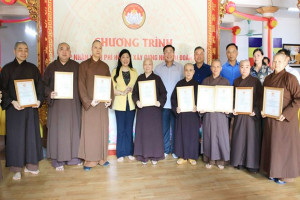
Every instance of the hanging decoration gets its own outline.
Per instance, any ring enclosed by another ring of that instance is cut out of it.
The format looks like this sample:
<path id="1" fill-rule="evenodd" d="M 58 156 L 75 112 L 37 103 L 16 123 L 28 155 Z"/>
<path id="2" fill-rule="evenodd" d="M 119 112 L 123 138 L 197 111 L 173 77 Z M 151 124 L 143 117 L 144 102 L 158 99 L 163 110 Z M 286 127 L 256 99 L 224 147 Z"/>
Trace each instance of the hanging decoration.
<path id="1" fill-rule="evenodd" d="M 25 17 L 27 18 L 17 19 L 0 19 L 0 27 L 1 27 L 3 23 L 22 23 L 27 22 L 32 20 L 32 18 L 30 17 Z M 27 4 L 26 0 L 1 0 L 4 4 L 8 5 L 12 5 L 16 3 L 17 2 L 22 5 L 25 6 L 27 6 Z"/>
<path id="2" fill-rule="evenodd" d="M 8 5 L 12 5 L 16 3 L 18 1 L 16 0 L 1 0 L 4 4 Z"/>
<path id="3" fill-rule="evenodd" d="M 225 9 L 227 14 L 232 14 L 237 17 L 240 18 L 247 20 L 261 21 L 265 21 L 269 23 L 267 23 L 268 31 L 268 57 L 271 58 L 271 44 L 272 36 L 271 38 L 272 30 L 272 29 L 276 27 L 277 25 L 277 20 L 273 17 L 267 18 L 269 17 L 262 17 L 254 15 L 252 15 L 240 12 L 236 10 L 236 6 L 234 2 L 230 1 L 229 1 L 226 6 Z M 299 1 L 300 3 L 300 0 Z"/>
<path id="4" fill-rule="evenodd" d="M 1 27 L 3 23 L 23 23 L 31 21 L 31 18 L 29 17 L 21 19 L 0 19 L 0 27 Z"/>
<path id="5" fill-rule="evenodd" d="M 31 18 L 29 17 L 21 19 L 0 19 L 0 22 L 3 23 L 21 23 L 31 21 Z"/>
<path id="6" fill-rule="evenodd" d="M 27 5 L 26 0 L 17 0 L 17 4 L 18 3 L 26 7 L 27 7 Z"/>
<path id="7" fill-rule="evenodd" d="M 232 42 L 235 43 L 236 43 L 236 37 L 239 33 L 240 35 L 241 30 L 239 26 L 228 27 L 224 27 L 220 26 L 221 31 L 222 30 L 226 30 L 231 31 L 233 35 L 233 39 Z"/>

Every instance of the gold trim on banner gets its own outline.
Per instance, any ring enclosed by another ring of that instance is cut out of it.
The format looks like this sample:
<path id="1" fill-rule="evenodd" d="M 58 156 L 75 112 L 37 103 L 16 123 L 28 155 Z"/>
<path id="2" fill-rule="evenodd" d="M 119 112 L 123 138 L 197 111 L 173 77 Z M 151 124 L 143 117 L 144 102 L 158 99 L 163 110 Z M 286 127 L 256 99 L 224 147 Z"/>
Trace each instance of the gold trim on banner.
<path id="1" fill-rule="evenodd" d="M 53 49 L 53 0 L 48 0 L 47 20 L 48 42 L 48 46 L 47 44 L 48 50 L 48 57 L 46 61 L 45 59 L 45 65 L 48 66 L 53 60 L 54 54 Z"/>
<path id="2" fill-rule="evenodd" d="M 37 21 L 38 19 L 38 0 L 26 0 L 27 9 L 28 9 L 30 17 L 33 21 Z"/>
<path id="3" fill-rule="evenodd" d="M 219 20 L 220 18 L 219 23 L 220 25 L 222 22 L 222 18 L 223 20 L 225 13 L 226 15 L 226 5 L 228 4 L 228 0 L 219 0 Z"/>
<path id="4" fill-rule="evenodd" d="M 212 1 L 208 0 L 207 2 L 208 18 L 208 31 L 207 35 L 208 33 L 207 46 L 207 63 L 210 64 L 211 64 L 212 60 L 212 42 L 211 44 L 212 38 L 212 26 L 211 22 L 212 23 L 211 19 L 212 17 L 211 18 L 212 5 Z"/>
<path id="5" fill-rule="evenodd" d="M 41 68 L 41 47 L 42 29 L 41 28 L 41 14 L 40 5 L 40 1 L 36 1 L 36 4 L 35 4 L 37 11 L 37 20 L 36 18 L 37 25 L 36 23 L 38 36 L 37 39 L 37 61 L 38 67 L 41 73 L 42 73 Z M 46 101 L 40 103 L 42 103 L 42 106 L 38 109 L 39 113 L 39 120 L 41 125 L 44 126 L 47 124 L 47 116 L 48 106 L 46 103 Z M 27 2 L 27 7 L 29 1 L 25 1 Z M 42 134 L 45 135 L 45 133 Z"/>

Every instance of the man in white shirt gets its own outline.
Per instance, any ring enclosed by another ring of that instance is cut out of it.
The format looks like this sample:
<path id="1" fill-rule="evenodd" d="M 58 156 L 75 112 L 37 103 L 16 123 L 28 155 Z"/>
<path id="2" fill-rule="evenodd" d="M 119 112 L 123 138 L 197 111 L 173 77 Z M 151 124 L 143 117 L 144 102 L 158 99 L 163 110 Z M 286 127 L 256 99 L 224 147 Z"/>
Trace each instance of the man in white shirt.
<path id="1" fill-rule="evenodd" d="M 165 61 L 155 67 L 154 73 L 158 75 L 162 80 L 167 91 L 167 100 L 164 106 L 162 114 L 163 125 L 164 143 L 164 154 L 166 158 L 170 152 L 174 158 L 179 158 L 173 153 L 174 141 L 175 120 L 175 116 L 171 108 L 171 95 L 174 89 L 177 82 L 184 78 L 183 68 L 182 64 L 178 63 L 179 62 L 174 61 L 174 57 L 175 49 L 172 45 L 165 45 L 163 50 Z"/>

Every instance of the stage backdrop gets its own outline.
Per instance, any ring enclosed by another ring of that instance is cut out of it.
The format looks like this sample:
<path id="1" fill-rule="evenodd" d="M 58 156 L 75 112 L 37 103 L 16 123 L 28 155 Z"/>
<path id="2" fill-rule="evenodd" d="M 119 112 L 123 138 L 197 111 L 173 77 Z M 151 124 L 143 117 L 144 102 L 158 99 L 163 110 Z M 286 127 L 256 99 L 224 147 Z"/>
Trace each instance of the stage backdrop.
<path id="1" fill-rule="evenodd" d="M 63 0 L 44 0 L 40 2 L 40 23 L 41 27 L 40 38 L 40 68 L 43 73 L 46 66 L 56 58 L 56 51 L 57 45 L 61 42 L 66 42 L 70 44 L 72 53 L 72 59 L 81 62 L 91 56 L 91 45 L 94 39 L 99 39 L 102 43 L 103 47 L 102 60 L 108 64 L 111 71 L 116 67 L 119 52 L 124 48 L 128 49 L 132 55 L 133 66 L 137 69 L 138 73 L 142 73 L 142 63 L 145 57 L 149 57 L 153 59 L 155 66 L 164 60 L 163 53 L 163 45 L 172 44 L 175 48 L 175 60 L 183 64 L 189 62 L 193 62 L 193 51 L 196 46 L 202 46 L 206 51 L 206 62 L 210 63 L 213 58 L 218 58 L 219 51 L 218 49 L 219 43 L 218 38 L 219 32 L 218 28 L 219 10 L 218 0 L 203 0 L 199 1 L 191 0 L 180 1 L 168 0 L 163 1 L 159 0 L 148 1 L 140 0 L 134 1 L 122 0 Z M 110 110 L 110 150 L 115 149 L 116 137 L 116 128 L 114 112 Z"/>

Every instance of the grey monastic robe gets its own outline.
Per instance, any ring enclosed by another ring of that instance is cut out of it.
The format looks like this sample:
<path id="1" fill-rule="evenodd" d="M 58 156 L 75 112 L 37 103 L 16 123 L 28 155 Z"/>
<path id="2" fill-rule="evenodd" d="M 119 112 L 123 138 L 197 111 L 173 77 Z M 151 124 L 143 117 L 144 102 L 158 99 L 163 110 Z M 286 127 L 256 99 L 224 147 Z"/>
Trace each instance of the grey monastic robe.
<path id="1" fill-rule="evenodd" d="M 203 117 L 203 136 L 201 148 L 201 151 L 205 157 L 212 161 L 228 161 L 230 158 L 229 132 L 228 118 L 226 114 L 219 112 L 206 112 Z M 211 86 L 222 85 L 231 86 L 227 79 L 220 76 L 214 79 L 212 75 L 203 80 L 202 85 L 207 85 Z"/>
<path id="2" fill-rule="evenodd" d="M 47 127 L 48 127 L 47 153 L 47 157 L 53 159 L 57 160 L 58 162 L 65 161 L 69 161 L 73 159 L 78 157 L 78 153 L 80 136 L 81 114 L 81 105 L 78 92 L 78 74 L 79 64 L 71 59 L 64 65 L 57 59 L 48 66 L 44 74 L 43 79 L 45 86 L 45 94 L 48 105 Z M 51 92 L 54 91 L 54 85 L 55 71 L 62 72 L 73 72 L 73 99 L 51 99 Z"/>

